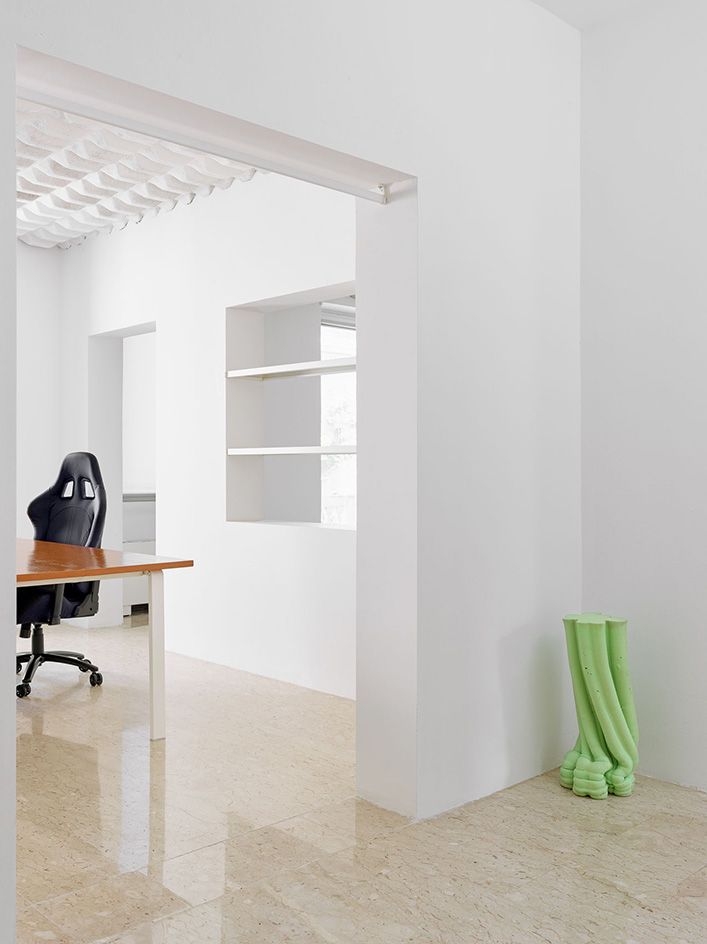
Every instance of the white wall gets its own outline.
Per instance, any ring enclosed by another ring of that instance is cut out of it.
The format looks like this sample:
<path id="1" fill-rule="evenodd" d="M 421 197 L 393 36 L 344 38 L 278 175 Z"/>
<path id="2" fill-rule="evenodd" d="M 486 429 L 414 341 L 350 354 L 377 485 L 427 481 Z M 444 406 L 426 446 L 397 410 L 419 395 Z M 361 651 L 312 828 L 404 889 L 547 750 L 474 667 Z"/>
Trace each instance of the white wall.
<path id="1" fill-rule="evenodd" d="M 156 422 L 155 355 L 156 341 L 155 330 L 127 336 L 122 339 L 122 430 L 123 494 L 141 494 L 154 496 L 156 476 Z M 122 500 L 123 547 L 127 550 L 142 553 L 155 553 L 156 506 L 154 497 L 150 500 Z M 123 613 L 129 613 L 132 606 L 147 604 L 149 599 L 149 582 L 147 576 L 122 581 Z"/>
<path id="2" fill-rule="evenodd" d="M 106 482 L 120 482 L 120 423 L 89 423 L 91 413 L 75 407 L 111 395 L 107 378 L 116 352 L 129 353 L 134 340 L 114 336 L 146 321 L 156 321 L 154 340 L 154 379 L 149 392 L 156 402 L 157 553 L 195 558 L 196 569 L 168 577 L 167 646 L 172 650 L 353 698 L 355 690 L 355 534 L 323 529 L 227 522 L 225 503 L 225 330 L 227 306 L 354 278 L 354 199 L 272 175 L 259 175 L 252 181 L 116 233 L 60 254 L 63 271 L 63 338 L 67 350 L 83 352 L 63 374 L 63 443 L 102 436 L 100 455 Z M 112 515 L 113 526 L 123 526 L 121 517 Z M 128 399 L 123 408 L 140 409 Z M 113 544 L 123 539 L 113 532 Z M 89 334 L 92 354 L 87 356 Z"/>
<path id="3" fill-rule="evenodd" d="M 15 742 L 16 735 L 14 666 L 15 636 L 9 629 L 15 622 L 14 542 L 15 512 L 9 500 L 15 502 L 16 484 L 15 452 L 16 420 L 16 332 L 15 301 L 16 297 L 15 254 L 16 197 L 14 187 L 14 136 L 10 132 L 14 122 L 14 62 L 15 4 L 2 4 L 0 8 L 0 127 L 3 132 L 0 136 L 0 315 L 3 342 L 0 346 L 0 436 L 4 447 L 3 460 L 0 464 L 0 492 L 4 497 L 3 512 L 0 516 L 0 621 L 6 628 L 4 650 L 0 655 L 0 780 L 0 941 L 9 944 L 14 940 L 15 916 Z"/>
<path id="4" fill-rule="evenodd" d="M 418 810 L 418 466 L 418 419 L 415 405 L 418 397 L 417 328 L 418 207 L 416 187 L 407 185 L 388 207 L 359 201 L 357 220 L 357 560 L 358 588 L 356 733 L 358 742 L 357 777 L 360 793 L 374 802 L 411 813 Z"/>
<path id="5" fill-rule="evenodd" d="M 667 779 L 707 788 L 705 667 L 707 663 L 707 638 L 704 615 L 707 604 L 707 438 L 704 433 L 707 392 L 707 270 L 705 252 L 707 125 L 705 121 L 707 6 L 700 0 L 668 0 L 647 5 L 641 16 L 589 32 L 584 39 L 583 258 L 584 554 L 585 606 L 619 613 L 630 618 L 630 653 L 641 729 L 641 770 Z"/>
<path id="6" fill-rule="evenodd" d="M 120 377 L 122 369 L 122 341 L 119 337 L 94 341 L 93 356 L 87 360 L 93 368 L 93 381 L 79 397 L 75 391 L 65 397 L 65 377 L 73 375 L 77 363 L 84 366 L 87 362 L 81 352 L 87 350 L 88 338 L 83 338 L 77 348 L 74 330 L 65 329 L 64 280 L 66 253 L 58 249 L 42 250 L 17 242 L 17 384 L 17 535 L 24 537 L 33 537 L 33 527 L 26 513 L 28 503 L 55 482 L 64 454 L 87 448 L 101 458 L 103 467 L 111 467 L 105 450 L 117 451 L 121 443 L 112 434 L 121 427 Z M 122 483 L 114 473 L 108 481 L 109 510 L 103 546 L 119 546 L 122 540 L 121 505 Z M 92 625 L 111 625 L 121 619 L 122 581 L 109 581 L 100 588 L 100 614 L 91 620 Z M 130 401 L 127 416 L 131 435 L 149 420 L 149 403 L 139 412 Z M 92 408 L 95 419 L 92 425 L 87 421 Z"/>
<path id="7" fill-rule="evenodd" d="M 17 306 L 22 315 L 17 324 L 17 421 L 18 439 L 17 462 L 17 535 L 24 537 L 33 537 L 34 531 L 26 513 L 28 503 L 56 481 L 63 456 L 60 440 L 61 402 L 61 375 L 66 366 L 62 358 L 61 329 L 61 265 L 62 254 L 60 250 L 40 250 L 18 242 L 16 246 L 18 263 Z"/>
<path id="8" fill-rule="evenodd" d="M 369 571 L 358 588 L 369 655 L 359 669 L 359 685 L 376 692 L 383 723 L 358 741 L 359 763 L 369 771 L 362 791 L 424 816 L 535 773 L 559 759 L 572 726 L 559 619 L 580 597 L 578 301 L 579 207 L 579 38 L 576 32 L 528 0 L 452 0 L 411 10 L 403 0 L 361 0 L 350 15 L 326 0 L 294 5 L 268 0 L 247 7 L 205 0 L 199 16 L 210 27 L 195 31 L 192 7 L 127 1 L 120 5 L 76 0 L 71 18 L 48 0 L 24 0 L 19 40 L 23 44 L 332 148 L 399 168 L 419 177 L 419 345 L 402 345 L 396 369 L 413 378 L 416 395 L 405 400 L 404 428 L 414 430 L 420 493 L 408 492 L 401 530 L 381 529 L 391 576 L 412 532 L 420 549 L 416 578 L 401 583 L 397 595 L 407 621 L 390 645 L 388 616 L 375 608 L 381 579 Z M 157 446 L 169 460 L 205 469 L 212 487 L 221 488 L 220 452 L 198 437 L 185 456 L 181 438 Z M 197 429 L 197 408 L 187 395 L 201 358 L 182 365 L 182 384 L 169 407 Z M 380 655 L 393 649 L 400 658 L 386 667 L 393 677 L 402 663 L 406 673 L 406 710 L 398 712 L 397 687 L 381 689 Z M 179 341 L 166 319 L 164 360 L 158 354 L 158 386 Z M 179 552 L 179 529 L 160 517 L 163 546 Z M 170 247 L 187 273 L 199 246 L 188 243 Z M 214 345 L 212 324 L 200 320 L 205 357 Z M 167 303 L 200 308 L 188 285 L 182 296 Z M 290 600 L 310 574 L 288 574 Z M 370 378 L 384 399 L 389 377 L 385 371 Z M 378 450 L 385 478 L 398 456 Z M 248 279 L 255 299 L 264 281 L 257 273 Z M 396 743 L 410 744 L 415 757 L 401 756 Z M 203 371 L 205 382 L 218 385 L 217 372 Z M 182 550 L 208 555 L 207 543 Z M 402 317 L 390 295 L 395 325 Z M 419 653 L 419 677 L 411 676 Z"/>
<path id="9" fill-rule="evenodd" d="M 155 377 L 155 331 L 123 338 L 123 491 L 127 493 L 155 492 L 155 436 L 156 430 L 155 407 L 156 400 Z"/>
<path id="10" fill-rule="evenodd" d="M 122 485 L 122 420 L 123 340 L 120 336 L 88 335 L 85 330 L 87 309 L 82 311 L 79 300 L 84 298 L 85 286 L 82 282 L 77 293 L 69 279 L 68 257 L 63 256 L 62 335 L 70 358 L 64 363 L 62 407 L 61 416 L 64 433 L 67 437 L 64 452 L 86 449 L 99 459 L 104 485 L 107 508 L 102 539 L 103 548 L 121 548 L 123 540 Z M 79 621 L 80 625 L 111 626 L 122 623 L 123 605 L 123 579 L 102 581 L 98 615 Z M 82 435 L 85 425 L 86 431 L 85 445 L 68 446 Z M 74 351 L 85 351 L 85 359 L 74 357 Z M 89 285 L 91 273 L 85 272 Z M 87 371 L 82 378 L 82 368 Z"/>
<path id="11" fill-rule="evenodd" d="M 484 795 L 553 767 L 576 733 L 560 619 L 581 597 L 579 273 L 579 35 L 536 7 L 494 1 L 492 14 L 485 3 L 473 3 L 471 9 L 486 11 L 478 30 L 471 23 L 446 50 L 445 82 L 463 86 L 468 99 L 458 103 L 461 140 L 455 136 L 442 168 L 427 153 L 420 184 L 421 307 L 419 333 L 419 716 L 419 809 L 424 815 Z M 432 143 L 447 136 L 450 118 L 445 109 L 429 108 L 427 133 Z M 468 63 L 479 56 L 482 75 L 467 76 Z"/>

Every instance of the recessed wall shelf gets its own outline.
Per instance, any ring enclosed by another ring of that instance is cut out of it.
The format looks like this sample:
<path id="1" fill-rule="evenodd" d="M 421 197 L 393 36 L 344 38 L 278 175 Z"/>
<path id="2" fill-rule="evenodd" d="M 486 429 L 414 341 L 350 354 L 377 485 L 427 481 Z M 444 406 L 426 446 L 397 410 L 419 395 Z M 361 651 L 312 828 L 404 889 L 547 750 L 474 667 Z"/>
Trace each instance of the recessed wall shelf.
<path id="1" fill-rule="evenodd" d="M 283 455 L 345 455 L 356 454 L 356 445 L 333 445 L 331 446 L 295 446 L 228 448 L 228 456 L 260 456 Z"/>
<path id="2" fill-rule="evenodd" d="M 223 451 L 226 468 L 226 519 L 241 522 L 287 522 L 329 527 L 322 519 L 325 499 L 328 519 L 351 512 L 349 486 L 356 467 L 355 423 L 345 408 L 340 416 L 333 409 L 324 421 L 324 403 L 341 399 L 355 400 L 356 357 L 355 332 L 343 330 L 344 337 L 333 338 L 324 321 L 322 303 L 339 305 L 352 300 L 356 285 L 349 283 L 314 288 L 309 291 L 227 308 L 225 364 L 222 373 L 226 403 L 226 419 Z M 350 304 L 346 304 L 347 328 L 355 328 Z"/>
<path id="3" fill-rule="evenodd" d="M 265 379 L 301 376 L 302 377 L 319 376 L 356 371 L 356 357 L 345 357 L 332 359 L 311 361 L 298 363 L 275 365 L 256 368 L 250 368 L 227 371 L 226 377 L 233 379 Z"/>

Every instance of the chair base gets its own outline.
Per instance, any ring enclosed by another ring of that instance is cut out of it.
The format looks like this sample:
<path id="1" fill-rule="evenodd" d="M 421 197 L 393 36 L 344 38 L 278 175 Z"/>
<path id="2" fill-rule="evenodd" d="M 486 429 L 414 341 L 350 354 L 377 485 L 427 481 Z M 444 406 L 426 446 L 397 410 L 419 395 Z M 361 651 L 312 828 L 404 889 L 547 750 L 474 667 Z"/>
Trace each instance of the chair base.
<path id="1" fill-rule="evenodd" d="M 45 663 L 51 663 L 67 665 L 77 667 L 81 672 L 86 673 L 90 672 L 90 682 L 92 687 L 99 686 L 104 682 L 99 668 L 81 653 L 61 650 L 48 652 L 44 650 L 44 633 L 42 624 L 34 624 L 32 628 L 32 652 L 18 653 L 16 657 L 16 674 L 20 674 L 26 662 L 27 666 L 22 681 L 17 687 L 17 696 L 21 698 L 31 694 L 31 683 L 38 668 Z"/>

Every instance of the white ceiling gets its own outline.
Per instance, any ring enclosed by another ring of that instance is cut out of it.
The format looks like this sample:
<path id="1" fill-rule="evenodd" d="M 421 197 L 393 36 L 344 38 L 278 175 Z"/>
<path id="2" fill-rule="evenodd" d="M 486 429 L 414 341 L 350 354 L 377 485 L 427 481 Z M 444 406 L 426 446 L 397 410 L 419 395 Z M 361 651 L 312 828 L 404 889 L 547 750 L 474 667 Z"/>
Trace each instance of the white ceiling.
<path id="1" fill-rule="evenodd" d="M 29 102 L 18 100 L 16 127 L 17 177 L 17 238 L 31 246 L 68 248 L 100 233 L 108 233 L 183 203 L 191 203 L 195 197 L 211 194 L 215 188 L 226 189 L 236 180 L 248 181 L 256 171 L 253 167 Z"/>
<path id="2" fill-rule="evenodd" d="M 646 0 L 533 0 L 539 5 L 544 7 L 572 25 L 582 29 L 590 27 L 617 17 L 630 10 L 646 4 Z"/>

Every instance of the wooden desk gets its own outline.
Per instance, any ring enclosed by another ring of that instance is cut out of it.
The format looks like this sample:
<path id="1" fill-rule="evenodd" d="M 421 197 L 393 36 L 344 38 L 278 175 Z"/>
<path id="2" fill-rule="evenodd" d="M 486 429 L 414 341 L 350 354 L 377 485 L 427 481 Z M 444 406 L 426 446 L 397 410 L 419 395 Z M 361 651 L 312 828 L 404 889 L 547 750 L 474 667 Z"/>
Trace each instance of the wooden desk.
<path id="1" fill-rule="evenodd" d="M 153 741 L 165 738 L 164 598 L 163 579 L 164 570 L 194 566 L 193 561 L 96 548 L 92 548 L 23 539 L 16 539 L 16 583 L 18 587 L 49 585 L 145 575 L 149 576 L 149 650 L 150 672 L 150 736 Z"/>

